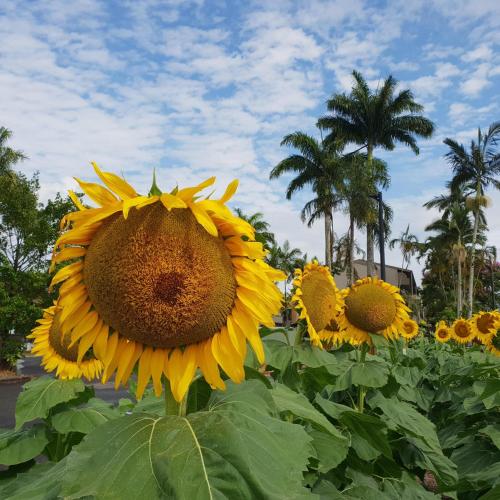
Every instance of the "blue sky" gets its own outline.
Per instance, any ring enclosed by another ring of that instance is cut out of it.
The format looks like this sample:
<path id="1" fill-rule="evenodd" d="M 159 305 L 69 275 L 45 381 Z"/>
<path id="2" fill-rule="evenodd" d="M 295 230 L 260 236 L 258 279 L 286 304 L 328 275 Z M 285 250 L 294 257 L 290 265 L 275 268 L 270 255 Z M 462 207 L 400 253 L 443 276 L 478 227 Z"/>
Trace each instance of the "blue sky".
<path id="1" fill-rule="evenodd" d="M 325 112 L 325 100 L 333 93 L 350 89 L 352 68 L 360 70 L 374 87 L 391 72 L 400 82 L 402 88 L 410 87 L 438 127 L 434 138 L 422 142 L 419 157 L 401 147 L 392 152 L 376 152 L 388 162 L 393 182 L 385 196 L 396 212 L 392 234 L 397 235 L 410 223 L 411 230 L 424 238 L 423 228 L 437 215 L 422 208 L 422 203 L 442 191 L 451 171 L 444 161 L 442 140 L 448 136 L 466 142 L 475 135 L 478 126 L 485 128 L 500 117 L 500 3 L 496 0 L 458 0 L 373 2 L 363 0 L 242 2 L 211 0 L 90 1 L 2 1 L 0 8 L 0 102 L 1 124 L 14 131 L 13 145 L 24 150 L 30 159 L 20 167 L 28 173 L 39 170 L 44 199 L 74 186 L 73 177 L 94 178 L 88 162 L 94 160 L 107 169 L 119 172 L 145 192 L 149 187 L 152 171 L 156 166 L 161 188 L 195 182 L 216 174 L 220 191 L 234 177 L 240 178 L 240 189 L 232 204 L 250 212 L 262 210 L 281 243 L 285 238 L 311 255 L 323 256 L 322 223 L 310 229 L 300 223 L 299 210 L 310 194 L 307 190 L 290 203 L 283 197 L 287 179 L 268 182 L 269 170 L 288 153 L 278 145 L 285 134 L 299 129 L 314 134 L 316 118 Z M 500 245 L 500 219 L 494 215 L 500 206 L 499 193 L 490 193 L 494 206 L 489 210 L 490 244 Z M 340 235 L 346 230 L 346 215 L 339 213 L 334 216 L 335 231 Z M 400 255 L 395 251 L 388 254 L 389 263 L 399 265 Z"/>

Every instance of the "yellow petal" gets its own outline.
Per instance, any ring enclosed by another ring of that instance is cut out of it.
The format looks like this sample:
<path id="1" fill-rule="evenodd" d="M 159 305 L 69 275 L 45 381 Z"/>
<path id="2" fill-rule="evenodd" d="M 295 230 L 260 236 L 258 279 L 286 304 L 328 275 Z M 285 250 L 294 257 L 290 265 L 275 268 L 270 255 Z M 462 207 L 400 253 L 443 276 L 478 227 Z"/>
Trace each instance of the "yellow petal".
<path id="1" fill-rule="evenodd" d="M 163 349 L 156 349 L 153 353 L 151 360 L 151 372 L 153 380 L 154 391 L 156 396 L 159 397 L 162 392 L 162 381 L 161 379 L 163 371 L 164 363 L 164 359 L 166 355 L 166 351 Z"/>
<path id="2" fill-rule="evenodd" d="M 178 191 L 176 195 L 186 202 L 191 202 L 195 194 L 207 187 L 214 184 L 215 180 L 215 177 L 211 177 L 196 186 L 192 187 L 184 188 Z"/>
<path id="3" fill-rule="evenodd" d="M 170 377 L 170 384 L 172 393 L 177 402 L 183 401 L 182 400 L 187 391 L 196 371 L 197 366 L 196 359 L 197 347 L 195 343 L 186 347 L 183 352 L 177 348 L 173 351 L 169 361 L 170 365 L 169 371 Z"/>
<path id="4" fill-rule="evenodd" d="M 185 202 L 180 198 L 174 195 L 167 193 L 162 193 L 160 197 L 161 202 L 169 211 L 174 208 L 187 208 L 187 206 Z"/>
<path id="5" fill-rule="evenodd" d="M 215 334 L 212 338 L 212 342 L 211 347 L 213 356 L 225 372 L 234 382 L 239 383 L 244 380 L 243 360 L 232 344 L 230 340 L 226 329 L 223 327 L 219 333 Z"/>
<path id="6" fill-rule="evenodd" d="M 123 201 L 122 208 L 124 219 L 127 219 L 130 209 L 147 201 L 149 197 L 143 196 L 138 196 L 134 198 L 130 198 Z"/>
<path id="7" fill-rule="evenodd" d="M 94 162 L 92 162 L 95 171 L 104 184 L 115 193 L 123 200 L 136 197 L 137 195 L 135 189 L 122 178 L 117 175 L 113 173 L 101 171 L 97 164 Z"/>
<path id="8" fill-rule="evenodd" d="M 86 249 L 82 247 L 66 247 L 58 253 L 53 256 L 50 271 L 51 273 L 55 265 L 60 262 L 77 258 L 84 256 L 86 252 Z"/>
<path id="9" fill-rule="evenodd" d="M 87 302 L 85 302 L 68 316 L 68 317 L 63 320 L 63 315 L 65 311 L 63 310 L 61 314 L 61 320 L 62 328 L 63 332 L 67 332 L 71 330 L 78 324 L 79 324 L 86 315 L 90 309 L 91 304 L 88 300 Z"/>
<path id="10" fill-rule="evenodd" d="M 238 187 L 239 183 L 240 182 L 236 179 L 235 179 L 228 185 L 223 195 L 220 199 L 220 203 L 225 203 L 231 199 L 234 195 Z"/>
<path id="11" fill-rule="evenodd" d="M 153 347 L 147 346 L 144 350 L 140 358 L 139 363 L 136 396 L 138 400 L 142 399 L 143 394 L 146 387 L 151 377 L 151 360 L 153 353 Z"/>
<path id="12" fill-rule="evenodd" d="M 57 284 L 80 272 L 83 268 L 83 262 L 79 261 L 81 262 L 76 262 L 60 269 L 53 278 L 50 285 L 50 290 Z"/>
<path id="13" fill-rule="evenodd" d="M 106 206 L 114 204 L 118 201 L 116 197 L 108 190 L 100 185 L 95 183 L 88 183 L 76 178 L 75 179 L 78 183 L 85 194 L 100 206 Z"/>
<path id="14" fill-rule="evenodd" d="M 106 348 L 108 340 L 109 326 L 103 323 L 101 329 L 98 334 L 94 342 L 93 346 L 93 350 L 96 358 L 102 361 L 105 357 L 106 353 Z"/>
<path id="15" fill-rule="evenodd" d="M 246 339 L 239 327 L 232 318 L 230 314 L 227 318 L 227 329 L 229 337 L 233 345 L 238 352 L 242 359 L 244 359 L 246 355 Z"/>
<path id="16" fill-rule="evenodd" d="M 138 361 L 143 351 L 143 345 L 139 342 L 135 342 L 135 349 L 133 355 L 128 364 L 121 378 L 121 383 L 125 385 L 128 381 L 132 372 Z"/>
<path id="17" fill-rule="evenodd" d="M 127 369 L 128 365 L 132 359 L 137 344 L 133 341 L 127 341 L 124 345 L 120 353 L 120 359 L 119 359 L 117 372 L 115 378 L 115 383 L 114 385 L 116 391 L 120 384 L 122 377 Z"/>
<path id="18" fill-rule="evenodd" d="M 114 332 L 108 339 L 105 356 L 102 360 L 105 368 L 110 364 L 115 354 L 118 345 L 119 337 L 118 333 Z"/>
<path id="19" fill-rule="evenodd" d="M 220 375 L 218 365 L 212 353 L 211 342 L 211 338 L 206 341 L 199 343 L 197 347 L 197 363 L 207 383 L 213 388 L 217 388 L 223 390 L 225 389 L 225 384 Z"/>
<path id="20" fill-rule="evenodd" d="M 78 347 L 78 354 L 77 363 L 81 363 L 82 359 L 94 342 L 102 327 L 102 321 L 93 328 L 86 333 L 80 340 Z"/>
<path id="21" fill-rule="evenodd" d="M 73 203 L 78 209 L 82 211 L 86 209 L 85 208 L 83 204 L 81 202 L 78 196 L 71 190 L 68 191 L 69 196 Z"/>
<path id="22" fill-rule="evenodd" d="M 213 221 L 206 211 L 200 208 L 194 203 L 189 203 L 189 207 L 199 224 L 203 226 L 207 232 L 213 236 L 218 237 L 218 231 Z"/>
<path id="23" fill-rule="evenodd" d="M 233 318 L 240 327 L 245 336 L 249 342 L 258 359 L 259 363 L 263 364 L 265 359 L 263 346 L 258 327 L 258 322 L 254 319 L 252 315 L 247 312 L 245 307 L 237 300 L 233 314 Z"/>

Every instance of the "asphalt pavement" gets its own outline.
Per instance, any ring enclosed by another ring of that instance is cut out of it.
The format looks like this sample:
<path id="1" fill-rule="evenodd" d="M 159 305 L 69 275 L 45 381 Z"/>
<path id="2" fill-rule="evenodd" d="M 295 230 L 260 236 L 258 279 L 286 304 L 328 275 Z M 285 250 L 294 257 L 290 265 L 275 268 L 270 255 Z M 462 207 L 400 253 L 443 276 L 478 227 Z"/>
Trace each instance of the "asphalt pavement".
<path id="1" fill-rule="evenodd" d="M 0 382 L 0 428 L 12 428 L 15 424 L 15 404 L 18 396 L 22 389 L 24 382 Z M 113 382 L 111 381 L 105 384 L 93 383 L 96 396 L 110 403 L 116 404 L 122 398 L 131 398 L 130 393 L 125 389 L 114 391 Z M 32 377 L 37 377 L 47 374 L 40 365 L 41 357 L 26 357 L 18 364 L 18 375 L 24 375 Z"/>

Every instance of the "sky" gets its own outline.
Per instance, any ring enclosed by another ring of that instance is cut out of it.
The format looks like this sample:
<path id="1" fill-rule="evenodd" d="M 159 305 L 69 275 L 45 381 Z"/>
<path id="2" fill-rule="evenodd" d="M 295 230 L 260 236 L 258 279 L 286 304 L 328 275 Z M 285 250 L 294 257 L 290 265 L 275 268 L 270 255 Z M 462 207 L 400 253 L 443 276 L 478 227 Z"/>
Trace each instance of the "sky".
<path id="1" fill-rule="evenodd" d="M 399 81 L 399 89 L 410 88 L 437 129 L 432 139 L 419 141 L 419 156 L 401 146 L 390 152 L 376 149 L 375 154 L 388 162 L 392 185 L 383 195 L 394 211 L 391 237 L 397 237 L 408 226 L 422 240 L 428 235 L 423 229 L 439 215 L 422 207 L 422 203 L 443 192 L 452 171 L 445 161 L 443 139 L 449 136 L 465 144 L 500 117 L 500 2 L 496 0 L 375 1 L 359 0 L 260 1 L 186 0 L 145 0 L 141 1 L 59 0 L 36 1 L 2 0 L 0 7 L 0 124 L 14 132 L 10 145 L 23 150 L 29 158 L 18 167 L 28 175 L 39 171 L 43 201 L 76 186 L 73 176 L 96 181 L 89 161 L 122 175 L 143 193 L 148 191 L 155 168 L 160 188 L 191 185 L 215 174 L 219 194 L 234 177 L 241 183 L 231 205 L 250 213 L 261 211 L 281 244 L 285 239 L 311 256 L 324 257 L 324 233 L 321 221 L 310 229 L 300 221 L 300 209 L 313 195 L 306 189 L 289 202 L 283 195 L 290 177 L 269 181 L 269 171 L 292 151 L 279 146 L 283 136 L 298 129 L 320 138 L 315 121 L 326 112 L 326 100 L 334 93 L 350 91 L 353 68 L 361 72 L 374 89 L 390 73 Z M 500 246 L 500 193 L 489 192 L 492 204 L 487 214 L 490 228 L 489 244 Z M 347 230 L 347 216 L 340 212 L 334 214 L 334 230 L 339 237 Z M 387 264 L 402 265 L 400 252 L 388 251 Z M 423 263 L 411 262 L 418 279 Z M 357 233 L 358 244 L 365 246 L 364 235 Z"/>

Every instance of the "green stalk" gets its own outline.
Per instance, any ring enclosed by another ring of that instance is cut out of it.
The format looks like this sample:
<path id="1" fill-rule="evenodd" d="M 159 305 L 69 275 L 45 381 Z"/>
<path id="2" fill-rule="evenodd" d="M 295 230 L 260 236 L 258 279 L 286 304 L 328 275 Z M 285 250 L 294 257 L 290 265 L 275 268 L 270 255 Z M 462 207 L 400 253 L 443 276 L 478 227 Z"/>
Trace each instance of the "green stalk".
<path id="1" fill-rule="evenodd" d="M 367 391 L 366 387 L 362 386 L 359 386 L 358 401 L 358 411 L 361 413 L 365 412 L 364 411 L 364 402 Z M 368 350 L 368 346 L 364 342 L 361 346 L 361 348 L 360 363 L 364 363 L 366 358 L 366 355 Z"/>
<path id="2" fill-rule="evenodd" d="M 302 322 L 299 322 L 296 333 L 294 344 L 296 346 L 298 346 L 302 344 L 303 338 L 306 330 Z"/>

